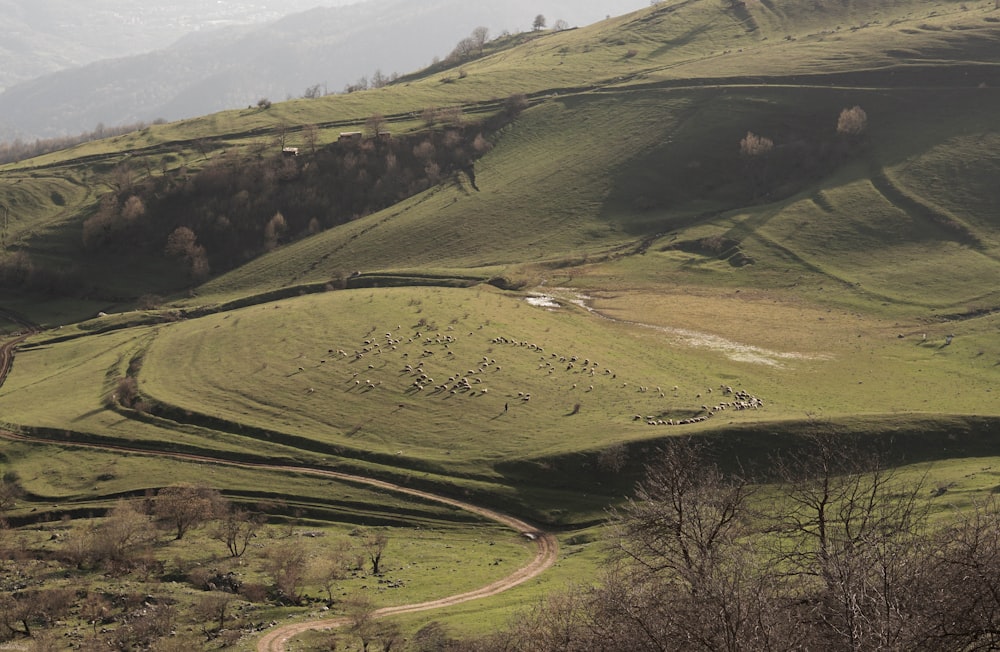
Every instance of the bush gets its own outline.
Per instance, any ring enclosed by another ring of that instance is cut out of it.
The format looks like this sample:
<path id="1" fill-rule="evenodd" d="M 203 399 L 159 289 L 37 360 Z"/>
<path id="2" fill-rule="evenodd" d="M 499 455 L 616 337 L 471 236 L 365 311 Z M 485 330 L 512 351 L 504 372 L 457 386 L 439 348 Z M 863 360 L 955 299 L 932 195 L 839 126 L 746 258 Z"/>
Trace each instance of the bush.
<path id="1" fill-rule="evenodd" d="M 850 136 L 857 136 L 863 133 L 867 127 L 867 114 L 861 107 L 857 105 L 849 109 L 846 108 L 842 110 L 839 116 L 837 126 L 837 133 L 841 135 Z"/>

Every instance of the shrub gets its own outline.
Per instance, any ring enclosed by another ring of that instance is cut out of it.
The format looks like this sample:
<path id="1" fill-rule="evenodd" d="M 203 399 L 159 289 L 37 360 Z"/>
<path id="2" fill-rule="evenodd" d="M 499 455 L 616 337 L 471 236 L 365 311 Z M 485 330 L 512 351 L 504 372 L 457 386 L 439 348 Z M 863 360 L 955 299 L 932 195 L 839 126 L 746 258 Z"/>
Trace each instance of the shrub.
<path id="1" fill-rule="evenodd" d="M 857 105 L 849 109 L 846 108 L 842 110 L 839 116 L 837 126 L 837 133 L 841 135 L 850 136 L 857 136 L 863 133 L 867 127 L 867 114 L 861 107 Z"/>
<path id="2" fill-rule="evenodd" d="M 747 157 L 754 157 L 761 156 L 768 153 L 773 150 L 774 145 L 772 140 L 766 137 L 760 136 L 748 131 L 746 136 L 740 142 L 740 154 Z"/>

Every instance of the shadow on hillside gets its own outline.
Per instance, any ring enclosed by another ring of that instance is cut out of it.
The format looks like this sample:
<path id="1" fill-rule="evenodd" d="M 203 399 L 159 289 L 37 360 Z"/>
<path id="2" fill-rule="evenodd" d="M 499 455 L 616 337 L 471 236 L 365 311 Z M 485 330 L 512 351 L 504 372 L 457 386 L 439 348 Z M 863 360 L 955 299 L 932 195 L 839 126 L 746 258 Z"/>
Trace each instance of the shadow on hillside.
<path id="1" fill-rule="evenodd" d="M 889 466 L 996 455 L 995 433 L 1000 431 L 1000 417 L 950 416 L 942 415 L 923 418 L 901 418 L 897 414 L 869 418 L 824 422 L 806 420 L 730 427 L 689 435 L 704 439 L 710 457 L 725 471 L 742 473 L 763 482 L 773 480 L 774 460 L 814 445 L 811 435 L 833 435 L 865 452 L 874 453 Z M 517 488 L 517 501 L 530 505 L 550 518 L 548 525 L 560 525 L 560 517 L 578 510 L 595 513 L 631 494 L 658 450 L 661 441 L 654 439 L 641 439 L 627 443 L 615 456 L 608 455 L 614 447 L 535 459 L 513 460 L 498 464 L 493 468 L 504 477 L 503 484 Z M 664 442 L 679 435 L 664 435 Z M 607 464 L 612 456 L 618 463 Z M 569 501 L 573 508 L 560 501 Z"/>
<path id="2" fill-rule="evenodd" d="M 641 134 L 628 136 L 636 154 L 608 172 L 612 186 L 602 206 L 601 217 L 633 236 L 663 233 L 697 224 L 728 211 L 781 201 L 804 193 L 814 196 L 827 185 L 843 185 L 914 157 L 967 132 L 966 120 L 978 123 L 988 107 L 976 88 L 950 89 L 845 89 L 838 85 L 851 80 L 838 78 L 837 86 L 820 87 L 822 78 L 807 80 L 808 86 L 780 86 L 780 78 L 771 86 L 744 83 L 700 88 L 645 88 L 621 104 L 620 114 L 649 125 Z M 859 138 L 843 137 L 835 131 L 840 110 L 857 105 L 863 106 L 869 117 L 867 131 Z M 741 141 L 750 132 L 771 140 L 774 148 L 755 156 L 741 155 Z M 665 115 L 644 115 L 651 100 L 659 96 L 684 109 Z"/>

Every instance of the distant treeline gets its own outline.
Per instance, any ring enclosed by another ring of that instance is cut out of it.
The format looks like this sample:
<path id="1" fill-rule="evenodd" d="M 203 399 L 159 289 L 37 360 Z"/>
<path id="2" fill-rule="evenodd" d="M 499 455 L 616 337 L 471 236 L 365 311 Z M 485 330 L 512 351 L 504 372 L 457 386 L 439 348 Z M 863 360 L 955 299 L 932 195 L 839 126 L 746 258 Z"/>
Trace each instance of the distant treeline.
<path id="1" fill-rule="evenodd" d="M 106 127 L 100 123 L 94 130 L 73 136 L 67 136 L 44 139 L 37 139 L 33 142 L 25 142 L 20 139 L 16 139 L 11 142 L 0 142 L 0 164 L 16 162 L 63 150 L 85 143 L 106 138 L 118 136 L 148 128 L 149 123 L 139 122 L 112 127 Z M 151 124 L 166 124 L 165 119 L 157 119 Z"/>

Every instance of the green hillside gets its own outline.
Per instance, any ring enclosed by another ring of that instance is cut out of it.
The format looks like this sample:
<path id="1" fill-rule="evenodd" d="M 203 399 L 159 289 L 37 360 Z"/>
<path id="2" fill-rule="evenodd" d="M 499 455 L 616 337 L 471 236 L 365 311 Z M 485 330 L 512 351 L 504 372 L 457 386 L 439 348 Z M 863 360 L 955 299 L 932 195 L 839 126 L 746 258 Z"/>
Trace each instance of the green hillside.
<path id="1" fill-rule="evenodd" d="M 936 462 L 968 504 L 992 488 L 969 470 L 996 454 L 1000 421 L 1000 187 L 1000 10 L 991 2 L 726 2 L 665 2 L 581 29 L 504 36 L 466 61 L 446 61 L 380 89 L 204 116 L 0 166 L 0 286 L 9 373 L 0 387 L 0 420 L 6 435 L 0 466 L 18 472 L 28 496 L 9 515 L 25 523 L 162 487 L 168 480 L 133 459 L 159 453 L 218 463 L 346 472 L 490 506 L 563 532 L 572 552 L 551 580 L 518 590 L 531 598 L 577 572 L 592 573 L 597 548 L 590 530 L 631 488 L 657 443 L 674 436 L 703 436 L 725 463 L 765 469 L 774 453 L 818 432 L 868 436 L 901 463 Z M 402 529 L 466 520 L 438 504 L 413 506 L 394 493 L 326 499 L 299 476 L 286 493 L 318 522 L 387 523 Z M 283 494 L 282 470 L 240 468 L 211 480 L 247 502 Z M 455 608 L 453 621 L 472 629 L 501 621 L 515 600 L 491 598 L 480 608 Z M 41 472 L 35 450 L 71 451 L 81 445 L 79 474 Z M 101 482 L 109 458 L 135 469 Z M 340 142 L 341 132 L 365 132 L 359 143 Z"/>

